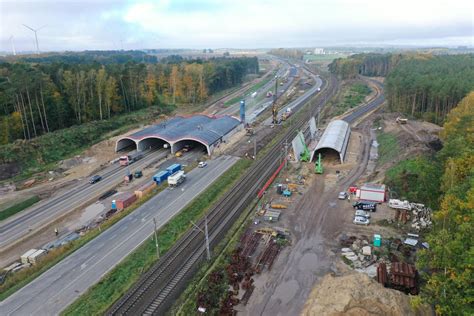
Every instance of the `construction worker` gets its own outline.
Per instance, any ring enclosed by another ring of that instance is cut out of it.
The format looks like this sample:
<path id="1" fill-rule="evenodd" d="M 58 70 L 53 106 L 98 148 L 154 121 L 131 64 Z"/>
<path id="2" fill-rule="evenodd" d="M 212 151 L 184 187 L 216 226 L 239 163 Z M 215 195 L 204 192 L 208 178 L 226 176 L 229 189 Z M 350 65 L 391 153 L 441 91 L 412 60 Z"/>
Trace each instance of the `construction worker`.
<path id="1" fill-rule="evenodd" d="M 54 231 L 56 236 L 58 236 L 59 232 L 57 227 L 55 227 Z"/>

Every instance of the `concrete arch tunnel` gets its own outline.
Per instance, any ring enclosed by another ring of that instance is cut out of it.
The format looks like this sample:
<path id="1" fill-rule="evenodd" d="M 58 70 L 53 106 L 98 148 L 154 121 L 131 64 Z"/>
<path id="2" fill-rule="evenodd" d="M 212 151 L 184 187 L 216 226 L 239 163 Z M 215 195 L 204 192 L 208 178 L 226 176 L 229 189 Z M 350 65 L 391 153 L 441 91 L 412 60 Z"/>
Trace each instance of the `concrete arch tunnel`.
<path id="1" fill-rule="evenodd" d="M 350 136 L 351 131 L 348 123 L 342 120 L 334 120 L 329 123 L 324 132 L 316 147 L 311 154 L 311 162 L 318 157 L 316 156 L 320 153 L 324 156 L 328 157 L 332 156 L 336 156 L 340 163 L 343 163 L 346 155 L 347 147 L 349 142 Z"/>
<path id="2" fill-rule="evenodd" d="M 156 125 L 151 126 L 136 133 L 118 139 L 116 143 L 116 152 L 128 149 L 134 149 L 141 151 L 153 148 L 162 148 L 167 144 L 173 154 L 187 145 L 193 148 L 200 148 L 210 156 L 213 150 L 221 143 L 226 141 L 234 132 L 239 125 L 241 125 L 239 120 L 230 116 L 225 116 L 219 117 L 203 115 L 198 115 L 189 117 L 175 117 L 169 120 Z"/>

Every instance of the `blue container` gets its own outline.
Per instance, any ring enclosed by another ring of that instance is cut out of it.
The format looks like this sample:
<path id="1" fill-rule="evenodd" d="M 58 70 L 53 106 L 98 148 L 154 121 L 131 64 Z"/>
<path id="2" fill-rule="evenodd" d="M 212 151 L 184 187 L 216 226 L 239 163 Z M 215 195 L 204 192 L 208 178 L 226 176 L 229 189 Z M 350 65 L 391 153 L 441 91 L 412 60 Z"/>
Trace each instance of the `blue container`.
<path id="1" fill-rule="evenodd" d="M 169 175 L 174 174 L 176 172 L 181 170 L 182 168 L 181 164 L 174 164 L 165 169 L 169 172 Z"/>
<path id="2" fill-rule="evenodd" d="M 116 204 L 116 200 L 112 200 L 111 208 L 112 210 L 116 210 L 117 209 Z"/>
<path id="3" fill-rule="evenodd" d="M 153 176 L 153 181 L 154 181 L 158 184 L 160 184 L 167 179 L 170 174 L 168 171 L 161 171 L 159 172 Z"/>

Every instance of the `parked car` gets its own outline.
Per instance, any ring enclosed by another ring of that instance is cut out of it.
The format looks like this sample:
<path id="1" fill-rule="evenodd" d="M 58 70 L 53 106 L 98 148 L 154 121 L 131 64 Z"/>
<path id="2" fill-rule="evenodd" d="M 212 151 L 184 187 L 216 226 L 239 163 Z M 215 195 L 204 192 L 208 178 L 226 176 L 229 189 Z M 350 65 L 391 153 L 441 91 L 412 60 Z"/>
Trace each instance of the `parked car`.
<path id="1" fill-rule="evenodd" d="M 354 220 L 353 221 L 354 224 L 363 225 L 368 225 L 370 224 L 370 220 L 364 217 L 360 216 L 355 216 Z"/>
<path id="2" fill-rule="evenodd" d="M 370 218 L 371 217 L 369 212 L 362 210 L 356 210 L 355 212 L 355 216 L 359 216 L 367 218 Z"/>
<path id="3" fill-rule="evenodd" d="M 347 199 L 348 196 L 347 192 L 340 192 L 338 196 L 338 199 L 343 200 Z"/>
<path id="4" fill-rule="evenodd" d="M 203 168 L 207 166 L 207 162 L 203 161 L 202 161 L 198 163 L 198 167 L 201 168 Z"/>
<path id="5" fill-rule="evenodd" d="M 357 209 L 369 211 L 375 212 L 376 210 L 376 205 L 375 203 L 365 202 L 355 202 L 353 205 L 354 208 Z"/>
<path id="6" fill-rule="evenodd" d="M 180 157 L 184 154 L 183 153 L 182 151 L 178 151 L 175 153 L 175 157 Z"/>
<path id="7" fill-rule="evenodd" d="M 93 184 L 100 181 L 101 179 L 102 181 L 102 177 L 99 175 L 95 175 L 91 177 L 89 181 L 92 185 Z"/>
<path id="8" fill-rule="evenodd" d="M 140 178 L 144 175 L 143 174 L 141 170 L 136 170 L 134 173 L 134 177 L 136 178 Z"/>

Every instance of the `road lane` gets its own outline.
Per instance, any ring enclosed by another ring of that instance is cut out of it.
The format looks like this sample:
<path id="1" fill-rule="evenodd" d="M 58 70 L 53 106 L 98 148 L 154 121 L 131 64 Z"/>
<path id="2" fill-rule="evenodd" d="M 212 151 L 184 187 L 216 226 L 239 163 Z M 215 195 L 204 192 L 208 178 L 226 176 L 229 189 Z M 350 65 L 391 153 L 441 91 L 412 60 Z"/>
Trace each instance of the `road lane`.
<path id="1" fill-rule="evenodd" d="M 161 227 L 204 190 L 223 173 L 231 167 L 239 158 L 223 156 L 214 160 L 210 160 L 206 168 L 196 168 L 189 173 L 186 182 L 174 189 L 167 189 L 154 197 L 93 240 L 72 254 L 11 296 L 0 303 L 1 314 L 12 315 L 53 315 L 58 314 L 82 294 L 135 249 L 153 233 L 153 225 L 152 218 L 156 217 L 158 226 Z"/>
<path id="2" fill-rule="evenodd" d="M 87 179 L 83 179 L 73 188 L 60 193 L 59 195 L 7 219 L 0 224 L 0 253 L 26 237 L 30 236 L 48 225 L 49 223 L 83 205 L 89 201 L 100 196 L 122 182 L 126 171 L 126 167 L 118 167 L 115 165 L 107 168 L 98 174 L 103 176 L 103 180 L 94 184 L 89 184 Z M 129 166 L 132 170 L 141 169 L 154 161 L 165 158 L 169 151 L 163 149 L 158 151 L 150 153 L 140 160 Z"/>

